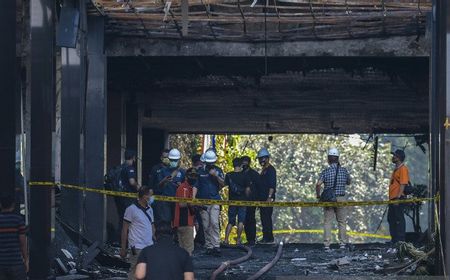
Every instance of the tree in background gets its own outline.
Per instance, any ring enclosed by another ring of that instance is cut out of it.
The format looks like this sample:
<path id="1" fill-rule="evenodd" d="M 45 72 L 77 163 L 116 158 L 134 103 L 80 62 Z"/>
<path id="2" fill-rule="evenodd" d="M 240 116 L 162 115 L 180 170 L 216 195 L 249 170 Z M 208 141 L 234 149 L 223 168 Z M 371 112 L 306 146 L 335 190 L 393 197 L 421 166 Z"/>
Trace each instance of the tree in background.
<path id="1" fill-rule="evenodd" d="M 252 167 L 259 171 L 255 157 L 258 150 L 262 147 L 268 148 L 272 157 L 271 162 L 277 170 L 278 179 L 277 194 L 277 201 L 316 201 L 314 187 L 320 173 L 327 165 L 327 150 L 331 147 L 337 147 L 341 154 L 341 162 L 350 172 L 352 176 L 352 183 L 348 188 L 349 200 L 366 201 L 387 199 L 387 190 L 390 177 L 393 168 L 390 155 L 392 139 L 382 137 L 378 144 L 377 165 L 374 171 L 374 141 L 367 141 L 368 135 L 319 135 L 315 134 L 289 135 L 278 134 L 273 136 L 265 135 L 215 135 L 215 146 L 219 159 L 217 164 L 226 172 L 231 171 L 233 158 L 247 155 L 252 158 Z M 323 216 L 321 208 L 284 208 L 275 208 L 273 216 L 274 224 L 274 229 L 322 229 Z M 350 230 L 361 232 L 374 232 L 381 220 L 385 206 L 366 206 L 348 208 L 348 226 Z M 190 156 L 201 151 L 202 135 L 171 135 L 170 140 L 171 147 L 177 147 L 183 153 L 182 166 L 190 166 Z M 414 166 L 415 170 L 427 174 L 428 163 L 423 161 L 423 156 L 417 163 L 417 149 L 412 143 L 409 148 L 410 160 L 406 163 Z M 289 242 L 321 242 L 322 235 L 285 235 Z M 222 224 L 226 221 L 226 207 L 223 207 Z M 387 227 L 383 226 L 378 233 L 387 234 Z M 369 241 L 356 236 L 353 241 Z M 227 189 L 222 192 L 223 199 L 227 199 Z M 415 176 L 423 180 L 424 175 Z"/>

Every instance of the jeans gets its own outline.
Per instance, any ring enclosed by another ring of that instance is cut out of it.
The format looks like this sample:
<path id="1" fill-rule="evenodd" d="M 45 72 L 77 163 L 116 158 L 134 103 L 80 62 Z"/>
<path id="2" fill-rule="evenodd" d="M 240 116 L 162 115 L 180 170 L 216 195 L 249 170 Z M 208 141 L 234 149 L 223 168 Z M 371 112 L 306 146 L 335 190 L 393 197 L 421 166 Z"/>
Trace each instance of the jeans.
<path id="1" fill-rule="evenodd" d="M 246 207 L 234 206 L 229 206 L 228 213 L 228 223 L 234 226 L 235 224 L 236 226 L 236 215 L 238 219 L 238 223 L 244 223 L 246 215 Z"/>
<path id="2" fill-rule="evenodd" d="M 394 244 L 400 241 L 405 241 L 405 225 L 404 208 L 404 204 L 389 204 L 388 209 L 388 214 L 387 218 L 389 225 L 389 229 L 391 237 L 392 243 Z"/>
<path id="3" fill-rule="evenodd" d="M 8 266 L 0 266 L 0 280 L 26 280 L 27 276 L 24 264 L 20 264 L 22 265 Z"/>
<path id="4" fill-rule="evenodd" d="M 348 241 L 346 229 L 346 223 L 347 215 L 345 207 L 324 207 L 324 245 L 329 248 L 331 241 L 331 226 L 335 215 L 338 224 L 338 228 L 339 232 L 338 236 L 340 245 L 345 245 Z M 342 202 L 347 200 L 345 196 L 337 196 L 337 201 Z"/>

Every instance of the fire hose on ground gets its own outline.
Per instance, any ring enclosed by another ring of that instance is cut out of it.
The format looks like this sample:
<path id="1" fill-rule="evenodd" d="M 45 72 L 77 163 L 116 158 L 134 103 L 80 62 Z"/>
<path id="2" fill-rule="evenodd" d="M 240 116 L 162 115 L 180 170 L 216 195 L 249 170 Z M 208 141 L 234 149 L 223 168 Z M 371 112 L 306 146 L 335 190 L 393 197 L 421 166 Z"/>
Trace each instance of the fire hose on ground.
<path id="1" fill-rule="evenodd" d="M 252 249 L 251 248 L 246 246 L 240 245 L 240 246 L 233 247 L 235 246 L 228 246 L 231 248 L 236 248 L 241 249 L 247 251 L 247 253 L 245 256 L 235 259 L 226 261 L 221 264 L 212 274 L 210 279 L 213 280 L 215 280 L 218 275 L 220 274 L 229 267 L 229 266 L 238 264 L 243 262 L 247 260 L 251 257 L 252 253 Z"/>
<path id="2" fill-rule="evenodd" d="M 255 280 L 257 279 L 267 272 L 277 263 L 281 256 L 283 247 L 283 242 L 280 242 L 278 248 L 277 252 L 274 258 L 271 262 L 267 264 L 256 273 L 248 278 L 246 279 L 249 280 Z"/>

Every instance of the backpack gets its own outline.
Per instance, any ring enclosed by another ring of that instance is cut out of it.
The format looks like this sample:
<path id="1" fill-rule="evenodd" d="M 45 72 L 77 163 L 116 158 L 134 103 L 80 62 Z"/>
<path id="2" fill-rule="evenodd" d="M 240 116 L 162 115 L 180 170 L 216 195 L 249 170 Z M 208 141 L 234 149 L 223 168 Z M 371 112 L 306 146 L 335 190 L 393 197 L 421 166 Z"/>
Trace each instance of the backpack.
<path id="1" fill-rule="evenodd" d="M 105 189 L 111 190 L 114 191 L 124 191 L 122 182 L 121 178 L 121 174 L 123 169 L 123 165 L 118 165 L 108 170 L 107 174 L 104 177 L 104 183 Z"/>

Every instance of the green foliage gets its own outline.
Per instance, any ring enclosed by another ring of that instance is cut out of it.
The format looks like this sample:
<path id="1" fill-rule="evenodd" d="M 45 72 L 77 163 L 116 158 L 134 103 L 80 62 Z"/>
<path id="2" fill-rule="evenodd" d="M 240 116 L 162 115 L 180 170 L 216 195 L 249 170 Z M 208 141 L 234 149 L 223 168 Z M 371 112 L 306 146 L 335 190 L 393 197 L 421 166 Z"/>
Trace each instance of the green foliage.
<path id="1" fill-rule="evenodd" d="M 276 197 L 278 201 L 315 201 L 315 185 L 322 170 L 327 167 L 327 150 L 331 147 L 336 147 L 341 153 L 341 164 L 348 169 L 352 177 L 352 184 L 346 189 L 350 200 L 387 200 L 389 179 L 393 168 L 391 161 L 391 142 L 383 138 L 379 141 L 376 171 L 373 169 L 374 161 L 374 152 L 373 141 L 366 143 L 367 136 L 361 135 L 286 135 L 278 134 L 271 137 L 267 135 L 216 135 L 216 148 L 219 159 L 217 164 L 226 172 L 232 171 L 232 158 L 248 155 L 252 158 L 252 167 L 259 171 L 260 169 L 256 160 L 256 152 L 263 147 L 267 147 L 271 155 L 271 162 L 276 169 L 278 178 Z M 274 224 L 274 229 L 323 229 L 323 210 L 319 208 L 275 208 L 273 216 Z M 380 222 L 385 206 L 368 206 L 366 207 L 354 207 L 348 208 L 348 229 L 354 231 L 374 233 Z M 171 140 L 171 145 L 180 149 L 184 155 L 190 155 L 200 148 L 201 136 L 195 135 L 172 135 Z M 304 235 L 300 236 L 291 235 L 285 236 L 289 241 L 304 242 L 322 242 L 322 235 Z M 427 165 L 422 157 L 419 163 L 412 163 L 417 173 Z M 389 234 L 385 222 L 378 233 Z M 226 223 L 226 213 L 223 212 L 221 221 L 224 229 Z M 224 200 L 228 197 L 226 188 L 222 193 Z M 182 162 L 186 166 L 190 165 L 184 157 Z M 364 239 L 355 237 L 352 241 L 360 241 Z M 423 175 L 415 176 L 424 181 Z M 225 206 L 222 211 L 227 211 Z"/>

